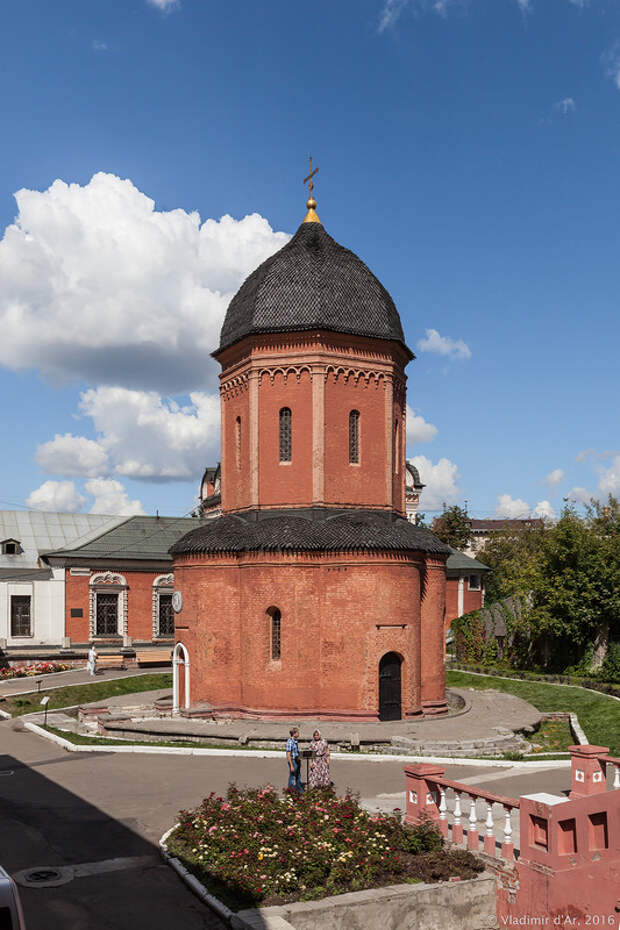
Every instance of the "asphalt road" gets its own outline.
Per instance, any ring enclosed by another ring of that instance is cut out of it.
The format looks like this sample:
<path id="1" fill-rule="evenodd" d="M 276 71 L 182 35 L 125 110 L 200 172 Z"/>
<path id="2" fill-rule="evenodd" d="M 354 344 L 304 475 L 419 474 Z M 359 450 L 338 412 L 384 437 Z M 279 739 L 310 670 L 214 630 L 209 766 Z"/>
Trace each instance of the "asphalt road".
<path id="1" fill-rule="evenodd" d="M 0 863 L 11 873 L 37 866 L 108 862 L 119 857 L 139 857 L 141 861 L 117 872 L 98 872 L 57 887 L 21 889 L 28 930 L 109 930 L 162 930 L 172 928 L 220 930 L 224 925 L 198 901 L 158 858 L 157 842 L 181 809 L 195 806 L 210 791 L 223 792 L 232 780 L 240 785 L 285 784 L 285 759 L 125 754 L 72 754 L 26 731 L 15 731 L 15 721 L 0 722 Z M 511 771 L 457 765 L 448 767 L 446 774 L 453 779 L 471 779 L 498 793 L 510 795 L 544 790 L 558 793 L 569 785 L 568 769 L 523 774 L 523 766 Z M 350 786 L 365 798 L 404 790 L 403 763 L 344 760 L 333 762 L 332 773 L 338 790 Z"/>

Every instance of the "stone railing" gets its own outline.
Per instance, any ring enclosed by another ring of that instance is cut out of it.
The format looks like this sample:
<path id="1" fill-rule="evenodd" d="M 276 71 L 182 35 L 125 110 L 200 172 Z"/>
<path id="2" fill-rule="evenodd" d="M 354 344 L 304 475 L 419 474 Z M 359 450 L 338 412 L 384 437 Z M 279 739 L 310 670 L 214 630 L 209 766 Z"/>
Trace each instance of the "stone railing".
<path id="1" fill-rule="evenodd" d="M 433 765 L 419 764 L 405 767 L 406 781 L 406 822 L 416 823 L 423 819 L 434 820 L 445 838 L 458 845 L 462 844 L 466 834 L 467 849 L 478 852 L 482 838 L 484 852 L 491 856 L 499 856 L 511 861 L 514 857 L 512 813 L 520 808 L 520 799 L 495 794 L 482 789 L 444 778 L 444 768 Z M 498 828 L 501 832 L 500 840 L 496 835 Z M 482 835 L 478 825 L 482 824 Z"/>

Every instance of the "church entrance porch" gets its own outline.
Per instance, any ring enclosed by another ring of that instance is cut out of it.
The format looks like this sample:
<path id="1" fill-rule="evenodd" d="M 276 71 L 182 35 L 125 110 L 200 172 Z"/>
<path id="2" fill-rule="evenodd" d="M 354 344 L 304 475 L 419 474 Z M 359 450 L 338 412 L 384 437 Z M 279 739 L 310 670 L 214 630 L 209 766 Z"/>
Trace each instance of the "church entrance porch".
<path id="1" fill-rule="evenodd" d="M 379 664 L 379 720 L 384 721 L 400 720 L 402 716 L 402 702 L 401 671 L 402 659 L 396 652 L 389 652 L 382 657 Z"/>

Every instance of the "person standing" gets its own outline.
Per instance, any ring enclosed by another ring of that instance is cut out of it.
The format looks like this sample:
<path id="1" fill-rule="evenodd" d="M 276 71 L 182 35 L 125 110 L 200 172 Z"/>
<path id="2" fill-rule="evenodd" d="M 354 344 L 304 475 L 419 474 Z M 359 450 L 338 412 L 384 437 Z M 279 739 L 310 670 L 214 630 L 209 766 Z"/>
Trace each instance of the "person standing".
<path id="1" fill-rule="evenodd" d="M 299 732 L 298 728 L 294 727 L 290 729 L 290 735 L 286 744 L 286 757 L 289 770 L 288 783 L 288 790 L 295 790 L 300 793 L 303 791 L 300 775 L 301 769 L 301 761 L 298 742 Z"/>
<path id="2" fill-rule="evenodd" d="M 330 774 L 330 755 L 329 746 L 327 740 L 321 737 L 320 731 L 318 729 L 313 732 L 313 738 L 308 748 L 313 752 L 313 757 L 310 762 L 309 783 L 309 787 L 329 787 L 331 783 Z"/>
<path id="3" fill-rule="evenodd" d="M 92 643 L 88 655 L 87 664 L 87 668 L 91 677 L 95 677 L 96 670 L 97 654 L 96 649 L 94 643 Z"/>

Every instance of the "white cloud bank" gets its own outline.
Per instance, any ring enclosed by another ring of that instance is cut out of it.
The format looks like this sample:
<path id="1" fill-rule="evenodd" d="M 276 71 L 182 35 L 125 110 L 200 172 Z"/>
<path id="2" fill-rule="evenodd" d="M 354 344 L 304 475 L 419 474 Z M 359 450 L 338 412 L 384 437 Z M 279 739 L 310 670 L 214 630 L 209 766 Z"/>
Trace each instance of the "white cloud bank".
<path id="1" fill-rule="evenodd" d="M 425 330 L 426 336 L 418 341 L 417 348 L 422 352 L 430 352 L 449 357 L 463 359 L 467 359 L 471 358 L 471 351 L 465 342 L 461 339 L 454 340 L 448 337 L 441 336 L 437 330 L 431 328 Z"/>
<path id="2" fill-rule="evenodd" d="M 407 404 L 406 409 L 406 439 L 407 445 L 412 445 L 433 440 L 437 433 L 437 428 L 432 424 L 425 420 L 423 416 L 417 413 Z"/>
<path id="3" fill-rule="evenodd" d="M 72 481 L 46 481 L 38 488 L 32 491 L 26 502 L 29 508 L 40 511 L 75 513 L 82 510 L 86 502 L 86 498 L 78 491 Z"/>
<path id="4" fill-rule="evenodd" d="M 190 403 L 183 406 L 154 392 L 133 391 L 125 388 L 103 386 L 82 392 L 79 403 L 80 411 L 91 419 L 98 436 L 96 440 L 70 434 L 60 435 L 38 447 L 36 454 L 36 462 L 51 474 L 87 477 L 126 476 L 138 479 L 163 481 L 182 480 L 197 480 L 208 463 L 214 464 L 219 455 L 220 402 L 217 394 L 190 393 Z"/>
<path id="5" fill-rule="evenodd" d="M 86 489 L 95 499 L 90 511 L 97 514 L 136 515 L 145 513 L 139 500 L 130 500 L 126 491 L 122 484 L 118 481 L 110 479 L 97 478 L 86 481 Z"/>
<path id="6" fill-rule="evenodd" d="M 425 487 L 421 493 L 420 506 L 421 510 L 427 510 L 432 511 L 442 509 L 444 503 L 449 504 L 455 503 L 459 496 L 459 490 L 457 484 L 459 477 L 458 466 L 445 457 L 434 463 L 424 455 L 418 455 L 409 459 L 419 471 L 421 480 Z"/>
<path id="7" fill-rule="evenodd" d="M 179 0 L 147 0 L 147 3 L 152 6 L 165 12 L 168 12 L 176 8 L 180 8 L 180 4 Z"/>
<path id="8" fill-rule="evenodd" d="M 227 216 L 202 222 L 199 215 L 182 210 L 156 211 L 153 201 L 132 184 L 111 174 L 97 173 L 85 186 L 56 181 L 44 192 L 22 189 L 15 195 L 19 213 L 0 241 L 0 325 L 3 335 L 0 345 L 0 364 L 14 370 L 35 368 L 54 383 L 81 380 L 91 384 L 109 384 L 174 394 L 199 389 L 215 379 L 215 367 L 208 355 L 218 344 L 219 330 L 228 302 L 250 272 L 289 240 L 288 234 L 273 231 L 266 219 L 254 213 L 239 221 Z"/>
<path id="9" fill-rule="evenodd" d="M 540 517 L 552 519 L 556 516 L 554 509 L 548 500 L 544 500 L 537 503 L 534 508 L 530 508 L 529 504 L 521 498 L 514 499 L 508 494 L 503 494 L 498 496 L 498 502 L 494 517 L 509 519 L 526 519 L 529 517 Z"/>
<path id="10" fill-rule="evenodd" d="M 554 488 L 561 483 L 565 475 L 564 471 L 560 468 L 556 468 L 542 479 L 542 483 L 547 484 L 549 487 Z"/>

